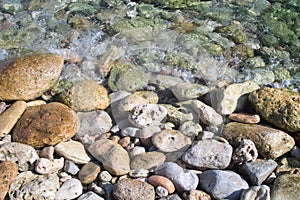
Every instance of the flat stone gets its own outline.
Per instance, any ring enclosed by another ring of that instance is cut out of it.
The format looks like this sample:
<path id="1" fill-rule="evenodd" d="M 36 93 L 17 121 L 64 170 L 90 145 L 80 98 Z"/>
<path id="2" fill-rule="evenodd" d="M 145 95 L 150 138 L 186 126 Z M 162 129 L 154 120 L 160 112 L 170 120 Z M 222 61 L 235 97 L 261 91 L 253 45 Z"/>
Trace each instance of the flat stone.
<path id="1" fill-rule="evenodd" d="M 89 184 L 96 180 L 98 175 L 100 172 L 100 166 L 92 162 L 88 162 L 90 163 L 85 164 L 81 169 L 78 174 L 78 177 L 82 184 Z"/>
<path id="2" fill-rule="evenodd" d="M 170 89 L 174 95 L 179 101 L 183 101 L 188 100 L 195 99 L 209 92 L 209 88 L 206 86 L 199 84 L 187 82 L 180 82 L 182 83 L 178 83 L 170 88 Z"/>
<path id="3" fill-rule="evenodd" d="M 166 159 L 166 157 L 163 153 L 153 151 L 155 152 L 148 152 L 137 155 L 134 158 L 133 157 L 130 165 L 132 170 L 137 169 L 143 169 L 152 170 L 164 163 Z"/>
<path id="4" fill-rule="evenodd" d="M 88 192 L 87 192 L 81 195 L 78 199 L 79 200 L 106 200 L 95 193 L 91 191 L 90 191 Z"/>
<path id="5" fill-rule="evenodd" d="M 208 170 L 203 172 L 203 173 L 199 175 L 199 181 L 200 179 L 199 186 L 200 188 L 209 194 L 214 198 L 219 199 L 223 199 L 225 198 L 231 200 L 238 200 L 243 190 L 249 188 L 248 184 L 245 180 L 241 178 L 241 176 L 236 173 L 232 171 L 220 170 Z"/>
<path id="6" fill-rule="evenodd" d="M 226 125 L 225 129 L 222 134 L 223 137 L 227 139 L 232 146 L 235 147 L 239 146 L 241 139 L 248 139 L 252 141 L 255 145 L 258 151 L 258 154 L 262 156 L 263 158 L 272 159 L 279 157 L 292 149 L 295 144 L 294 139 L 286 133 L 282 131 L 272 128 L 265 126 L 253 124 L 244 124 L 235 122 L 231 122 Z"/>
<path id="7" fill-rule="evenodd" d="M 291 132 L 300 132 L 300 92 L 293 92 L 287 89 L 269 88 L 265 87 L 251 93 L 248 98 L 251 104 L 255 110 L 264 120 L 277 127 L 287 130 Z"/>
<path id="8" fill-rule="evenodd" d="M 68 140 L 74 136 L 77 132 L 79 127 L 80 122 L 78 117 L 74 111 L 65 105 L 56 102 L 52 102 L 47 104 L 38 106 L 28 107 L 16 125 L 12 133 L 13 141 L 28 144 L 36 148 L 41 148 L 45 146 L 50 146 L 58 144 L 59 142 Z"/>
<path id="9" fill-rule="evenodd" d="M 61 142 L 54 147 L 56 153 L 62 156 L 66 159 L 70 160 L 75 163 L 78 164 L 84 164 L 89 162 L 90 160 L 90 158 L 86 152 L 84 147 L 80 142 L 74 141 L 68 141 L 66 142 Z"/>
<path id="10" fill-rule="evenodd" d="M 50 89 L 56 84 L 61 72 L 63 65 L 63 58 L 59 55 L 55 54 L 43 53 L 40 53 L 14 59 L 6 62 L 0 63 L 0 100 L 4 100 L 8 101 L 13 100 L 31 100 L 36 98 L 40 96 L 45 92 Z"/>
<path id="11" fill-rule="evenodd" d="M 64 171 L 70 174 L 75 175 L 80 171 L 79 167 L 74 163 L 73 162 L 69 160 L 65 160 L 64 169 Z"/>
<path id="12" fill-rule="evenodd" d="M 284 199 L 293 200 L 298 200 L 300 195 L 300 178 L 299 174 L 285 174 L 278 176 L 275 180 L 271 194 L 271 199 L 274 200 L 280 200 Z"/>
<path id="13" fill-rule="evenodd" d="M 256 114 L 239 113 L 232 113 L 227 117 L 231 120 L 237 122 L 243 123 L 256 124 L 260 122 L 260 116 Z"/>
<path id="14" fill-rule="evenodd" d="M 119 180 L 113 189 L 113 195 L 116 200 L 128 200 L 130 196 L 130 199 L 149 200 L 154 200 L 155 198 L 155 194 L 154 187 L 148 183 L 138 180 L 128 179 L 124 178 L 126 179 Z"/>
<path id="15" fill-rule="evenodd" d="M 122 175 L 127 174 L 130 170 L 130 159 L 128 154 L 126 150 L 118 144 L 110 140 L 106 139 L 101 139 L 90 145 L 88 149 L 92 156 L 102 163 L 104 168 L 114 175 Z"/>
<path id="16" fill-rule="evenodd" d="M 83 191 L 83 188 L 81 182 L 77 179 L 73 178 L 64 182 L 61 186 L 56 193 L 55 198 L 56 199 L 75 199 L 81 195 Z"/>
<path id="17" fill-rule="evenodd" d="M 39 173 L 40 174 L 50 174 L 58 171 L 63 168 L 64 164 L 64 158 L 50 160 L 46 158 L 40 158 L 36 161 L 35 166 L 35 172 Z"/>
<path id="18" fill-rule="evenodd" d="M 0 116 L 0 138 L 4 137 L 5 136 L 10 132 L 17 122 L 26 109 L 27 107 L 27 105 L 25 101 L 16 101 L 3 113 Z"/>
<path id="19" fill-rule="evenodd" d="M 270 188 L 266 185 L 262 185 L 260 186 L 253 186 L 248 189 L 244 190 L 241 195 L 240 200 L 248 200 L 257 199 L 270 200 Z"/>
<path id="20" fill-rule="evenodd" d="M 212 139 L 208 139 L 204 140 L 201 140 L 194 143 L 192 147 L 185 152 L 182 157 L 182 160 L 188 164 L 201 169 L 223 169 L 229 166 L 230 163 L 233 150 L 232 146 L 226 143 L 220 142 L 216 140 Z"/>
<path id="21" fill-rule="evenodd" d="M 38 155 L 33 147 L 29 146 L 29 145 L 13 142 L 8 142 L 1 145 L 0 146 L 0 161 L 6 161 L 8 160 L 13 162 L 16 163 L 19 171 L 27 171 L 30 166 L 38 159 Z"/>
<path id="22" fill-rule="evenodd" d="M 15 179 L 16 178 L 18 173 L 18 169 L 15 163 L 11 161 L 4 161 L 0 163 L 0 199 L 5 199 L 5 197 L 8 191 L 9 191 L 9 187 Z"/>

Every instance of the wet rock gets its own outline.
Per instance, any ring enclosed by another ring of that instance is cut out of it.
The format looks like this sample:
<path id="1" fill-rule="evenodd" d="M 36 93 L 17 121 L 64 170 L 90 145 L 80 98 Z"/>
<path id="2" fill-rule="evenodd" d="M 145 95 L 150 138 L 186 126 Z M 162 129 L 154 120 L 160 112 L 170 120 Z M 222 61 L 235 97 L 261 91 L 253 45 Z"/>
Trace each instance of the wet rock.
<path id="1" fill-rule="evenodd" d="M 233 113 L 228 116 L 229 119 L 234 121 L 237 122 L 243 123 L 256 124 L 260 122 L 260 116 L 256 114 L 250 115 L 252 114 L 240 113 Z"/>
<path id="2" fill-rule="evenodd" d="M 205 191 L 197 190 L 191 190 L 188 195 L 184 193 L 184 199 L 187 200 L 211 200 L 211 199 L 210 195 L 204 192 Z"/>
<path id="3" fill-rule="evenodd" d="M 297 174 L 284 174 L 276 178 L 272 189 L 271 195 L 271 199 L 274 200 L 280 200 L 284 199 L 295 200 L 299 199 L 300 191 L 300 176 Z"/>
<path id="4" fill-rule="evenodd" d="M 75 175 L 80 171 L 79 167 L 74 163 L 73 162 L 69 160 L 65 160 L 64 169 L 64 171 L 70 174 Z"/>
<path id="5" fill-rule="evenodd" d="M 251 93 L 248 98 L 251 104 L 259 115 L 266 121 L 275 126 L 292 132 L 296 132 L 300 131 L 300 120 L 299 122 L 300 114 L 300 92 L 293 92 L 289 90 L 285 89 L 267 88 L 263 88 Z"/>
<path id="6" fill-rule="evenodd" d="M 168 178 L 158 175 L 154 175 L 150 176 L 148 180 L 150 184 L 151 184 L 156 187 L 156 186 L 160 186 L 165 188 L 169 194 L 171 194 L 175 191 L 175 187 L 173 183 Z"/>
<path id="7" fill-rule="evenodd" d="M 258 84 L 260 85 L 264 85 L 273 83 L 275 80 L 275 75 L 272 70 L 267 69 L 263 68 L 256 68 L 254 69 L 247 69 L 243 70 L 243 72 L 238 74 L 236 78 L 238 82 L 243 82 L 249 80 L 253 81 Z"/>
<path id="8" fill-rule="evenodd" d="M 80 142 L 74 141 L 68 141 L 66 142 L 61 142 L 54 147 L 56 153 L 62 156 L 66 159 L 70 160 L 75 163 L 78 164 L 84 164 L 89 162 L 90 160 L 90 158 L 86 152 L 84 147 Z"/>
<path id="9" fill-rule="evenodd" d="M 59 187 L 59 179 L 57 175 L 56 174 L 40 175 L 33 174 L 31 171 L 26 171 L 28 172 L 23 172 L 18 175 L 14 182 L 10 185 L 9 194 L 9 198 L 13 200 L 24 199 L 28 199 L 29 196 L 30 198 L 31 199 L 55 199 L 55 195 Z"/>
<path id="10" fill-rule="evenodd" d="M 4 199 L 6 195 L 9 190 L 9 186 L 10 186 L 17 176 L 18 172 L 18 169 L 15 163 L 11 161 L 4 161 L 0 163 L 0 199 Z"/>
<path id="11" fill-rule="evenodd" d="M 61 72 L 63 65 L 63 58 L 59 55 L 55 54 L 43 53 L 39 53 L 20 58 L 17 58 L 0 64 L 0 100 L 29 100 L 34 99 L 40 96 L 45 92 L 50 89 L 56 84 Z"/>
<path id="12" fill-rule="evenodd" d="M 119 180 L 113 189 L 113 195 L 116 200 L 125 200 L 130 199 L 135 200 L 133 199 L 146 200 L 154 200 L 155 198 L 155 194 L 154 187 L 148 183 L 139 180 L 125 179 L 121 179 L 123 180 Z"/>
<path id="13" fill-rule="evenodd" d="M 35 172 L 39 173 L 40 174 L 50 174 L 58 171 L 63 168 L 64 164 L 64 158 L 57 159 L 51 160 L 44 158 L 40 158 L 36 161 L 35 166 Z"/>
<path id="14" fill-rule="evenodd" d="M 76 111 L 85 111 L 102 110 L 106 109 L 109 106 L 110 102 L 108 95 L 108 93 L 104 86 L 100 85 L 96 82 L 92 80 L 85 80 L 83 81 L 75 82 L 72 87 L 71 87 L 66 91 L 62 92 L 59 96 L 60 100 L 66 105 L 67 105 L 71 108 Z"/>
<path id="15" fill-rule="evenodd" d="M 56 199 L 75 199 L 81 195 L 83 191 L 83 188 L 81 182 L 77 179 L 73 178 L 69 180 L 68 180 L 61 185 L 61 186 L 56 193 L 55 198 Z"/>
<path id="16" fill-rule="evenodd" d="M 89 184 L 96 180 L 97 177 L 100 172 L 100 167 L 96 164 L 92 162 L 88 162 L 90 163 L 85 164 L 81 169 L 78 174 L 78 177 L 82 184 Z"/>
<path id="17" fill-rule="evenodd" d="M 248 189 L 244 190 L 241 195 L 240 200 L 254 200 L 259 199 L 270 200 L 270 188 L 266 185 L 262 185 L 260 186 L 253 186 Z"/>
<path id="18" fill-rule="evenodd" d="M 142 153 L 138 155 L 133 158 L 130 165 L 132 170 L 137 169 L 143 169 L 152 170 L 164 163 L 166 159 L 166 157 L 163 153 L 159 152 L 145 152 L 147 153 Z"/>
<path id="19" fill-rule="evenodd" d="M 206 86 L 194 83 L 186 82 L 181 82 L 171 87 L 170 89 L 174 95 L 178 100 L 179 101 L 183 101 L 188 100 L 195 99 L 209 92 L 209 88 Z"/>
<path id="20" fill-rule="evenodd" d="M 105 199 L 101 197 L 95 193 L 91 191 L 88 192 L 83 194 L 77 199 L 80 200 L 88 200 L 86 199 L 91 200 L 103 200 Z"/>
<path id="21" fill-rule="evenodd" d="M 127 174 L 130 170 L 130 159 L 128 154 L 126 150 L 119 145 L 117 144 L 112 141 L 105 139 L 101 139 L 90 145 L 88 149 L 89 153 L 99 161 L 102 163 L 104 168 L 114 175 L 122 175 Z"/>
<path id="22" fill-rule="evenodd" d="M 41 148 L 48 145 L 55 145 L 62 141 L 65 141 L 71 138 L 77 133 L 79 126 L 79 118 L 73 110 L 66 106 L 60 103 L 54 102 L 39 106 L 28 107 L 16 125 L 12 134 L 13 138 L 13 141 L 28 144 L 36 148 Z"/>
<path id="23" fill-rule="evenodd" d="M 223 137 L 226 138 L 233 147 L 237 147 L 242 139 L 248 139 L 252 141 L 255 145 L 258 151 L 258 154 L 265 158 L 273 159 L 278 157 L 284 154 L 292 149 L 295 144 L 294 139 L 286 133 L 282 131 L 268 127 L 260 125 L 252 124 L 245 124 L 234 122 L 230 122 L 232 123 L 227 124 L 225 130 L 222 134 Z"/>
<path id="24" fill-rule="evenodd" d="M 1 145 L 0 146 L 0 161 L 11 161 L 16 163 L 19 171 L 27 171 L 31 164 L 32 165 L 38 158 L 38 156 L 34 148 L 28 145 L 19 143 L 12 142 L 8 142 Z"/>
<path id="25" fill-rule="evenodd" d="M 221 199 L 225 198 L 231 200 L 237 200 L 239 199 L 241 194 L 244 189 L 248 189 L 249 187 L 246 181 L 241 178 L 241 176 L 236 173 L 232 171 L 218 170 L 208 170 L 200 174 L 199 177 L 200 182 L 199 183 L 200 188 L 209 193 L 212 197 L 217 199 Z"/>
<path id="26" fill-rule="evenodd" d="M 232 156 L 232 160 L 236 163 L 241 164 L 248 162 L 255 161 L 258 156 L 258 153 L 255 144 L 250 140 L 246 139 L 242 139 L 241 142 L 240 146 L 236 148 Z"/>

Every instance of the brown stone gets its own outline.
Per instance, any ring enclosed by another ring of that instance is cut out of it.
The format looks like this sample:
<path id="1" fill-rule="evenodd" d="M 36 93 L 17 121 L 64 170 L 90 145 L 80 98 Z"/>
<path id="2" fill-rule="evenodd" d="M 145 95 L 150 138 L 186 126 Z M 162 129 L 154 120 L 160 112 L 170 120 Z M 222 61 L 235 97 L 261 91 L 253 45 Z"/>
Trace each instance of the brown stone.
<path id="1" fill-rule="evenodd" d="M 143 169 L 152 170 L 164 163 L 166 159 L 166 157 L 163 153 L 159 152 L 145 152 L 147 153 L 142 153 L 138 155 L 133 158 L 130 165 L 132 170 L 137 169 Z"/>
<path id="2" fill-rule="evenodd" d="M 63 59 L 60 55 L 45 53 L 40 53 L 8 61 L 0 64 L 0 100 L 31 100 L 36 98 L 40 96 L 45 92 L 50 89 L 56 84 L 61 72 L 63 65 Z"/>
<path id="3" fill-rule="evenodd" d="M 166 190 L 167 188 L 168 193 L 171 194 L 175 191 L 175 187 L 171 180 L 165 177 L 158 175 L 153 175 L 151 176 L 150 176 L 148 180 L 150 184 L 154 185 L 155 186 L 161 186 L 165 188 Z"/>
<path id="4" fill-rule="evenodd" d="M 244 123 L 255 124 L 259 123 L 260 120 L 260 116 L 256 114 L 239 113 L 233 113 L 229 115 L 228 118 L 234 121 Z"/>
<path id="5" fill-rule="evenodd" d="M 97 177 L 100 172 L 100 167 L 96 164 L 92 162 L 89 162 L 83 166 L 79 172 L 78 177 L 82 184 L 89 184 L 96 180 Z"/>
<path id="6" fill-rule="evenodd" d="M 193 190 L 189 191 L 189 194 L 184 193 L 186 194 L 184 194 L 184 199 L 187 200 L 211 200 L 211 199 L 210 195 L 204 192 L 205 191 L 197 190 Z"/>
<path id="7" fill-rule="evenodd" d="M 18 169 L 15 163 L 10 161 L 2 161 L 4 162 L 0 163 L 0 200 L 3 200 L 5 197 L 9 189 L 10 184 L 12 183 L 17 176 L 18 173 Z"/>
<path id="8" fill-rule="evenodd" d="M 13 141 L 28 144 L 36 148 L 41 148 L 45 146 L 50 145 L 49 146 L 58 144 L 59 142 L 68 140 L 76 134 L 79 127 L 80 122 L 78 117 L 74 111 L 68 107 L 60 103 L 54 102 L 47 104 L 38 106 L 28 107 L 16 125 L 14 130 L 12 134 L 13 138 Z"/>

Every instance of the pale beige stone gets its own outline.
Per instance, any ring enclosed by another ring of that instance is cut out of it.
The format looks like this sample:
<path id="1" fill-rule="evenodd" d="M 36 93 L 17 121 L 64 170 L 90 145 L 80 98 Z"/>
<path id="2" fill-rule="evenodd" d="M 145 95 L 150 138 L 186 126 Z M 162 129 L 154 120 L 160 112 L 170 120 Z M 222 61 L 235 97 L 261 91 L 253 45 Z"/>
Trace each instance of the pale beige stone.
<path id="1" fill-rule="evenodd" d="M 75 141 L 70 141 L 66 142 L 62 142 L 58 144 L 53 148 L 55 148 L 55 152 L 64 157 L 67 159 L 68 159 L 77 164 L 84 164 L 89 162 L 90 160 L 90 158 L 86 152 L 83 145 L 79 142 Z"/>
<path id="2" fill-rule="evenodd" d="M 260 122 L 260 116 L 257 114 L 238 113 L 233 113 L 229 115 L 228 118 L 234 121 L 244 123 L 252 124 L 256 124 Z"/>
<path id="3" fill-rule="evenodd" d="M 27 102 L 27 107 L 36 106 L 42 105 L 46 104 L 46 101 L 42 100 L 35 100 Z"/>

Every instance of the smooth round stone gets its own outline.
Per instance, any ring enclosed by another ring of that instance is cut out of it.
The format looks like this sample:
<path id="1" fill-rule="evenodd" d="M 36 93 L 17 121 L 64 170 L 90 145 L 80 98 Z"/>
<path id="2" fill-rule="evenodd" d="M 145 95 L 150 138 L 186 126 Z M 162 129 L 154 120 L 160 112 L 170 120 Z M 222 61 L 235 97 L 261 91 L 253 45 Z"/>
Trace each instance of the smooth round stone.
<path id="1" fill-rule="evenodd" d="M 188 149 L 191 143 L 191 140 L 179 131 L 175 130 L 167 130 L 167 129 L 159 132 L 152 136 L 152 142 L 158 150 L 163 152 L 167 152 L 184 151 Z"/>
<path id="2" fill-rule="evenodd" d="M 153 175 L 151 176 L 150 176 L 148 180 L 150 184 L 152 184 L 154 186 L 160 186 L 166 189 L 169 194 L 171 194 L 175 191 L 175 187 L 171 180 L 163 176 L 157 175 Z"/>
<path id="3" fill-rule="evenodd" d="M 74 141 L 70 141 L 66 142 L 62 142 L 58 144 L 54 147 L 56 153 L 62 156 L 66 159 L 70 160 L 73 162 L 77 164 L 84 164 L 89 162 L 90 160 L 90 158 L 86 152 L 84 147 L 80 142 Z"/>
<path id="4" fill-rule="evenodd" d="M 253 200 L 257 199 L 270 200 L 270 188 L 266 185 L 262 185 L 260 186 L 253 186 L 248 189 L 244 190 L 241 195 L 240 200 Z"/>
<path id="5" fill-rule="evenodd" d="M 103 200 L 105 199 L 101 197 L 95 193 L 91 191 L 88 192 L 83 194 L 77 199 L 80 200 Z"/>
<path id="6" fill-rule="evenodd" d="M 31 100 L 36 98 L 40 96 L 45 92 L 55 86 L 60 75 L 63 65 L 63 58 L 59 55 L 55 54 L 43 53 L 39 53 L 23 57 L 17 58 L 4 62 L 0 63 L 0 100 L 8 100 L 6 101 L 15 100 Z"/>
<path id="7" fill-rule="evenodd" d="M 78 174 L 78 177 L 82 184 L 89 184 L 96 180 L 97 177 L 100 172 L 101 169 L 100 168 L 98 165 L 92 162 L 88 162 L 90 163 L 85 164 L 81 169 Z"/>
<path id="8" fill-rule="evenodd" d="M 163 153 L 159 152 L 145 152 L 147 153 L 142 153 L 132 158 L 131 163 L 130 165 L 132 170 L 141 169 L 145 169 L 150 170 L 154 169 L 158 166 L 159 166 L 165 162 L 166 157 Z"/>
<path id="9" fill-rule="evenodd" d="M 293 200 L 298 200 L 300 195 L 300 178 L 299 174 L 285 174 L 278 176 L 275 180 L 271 194 L 271 199 L 274 200 L 280 200 L 284 199 Z"/>
<path id="10" fill-rule="evenodd" d="M 241 176 L 236 173 L 232 171 L 218 170 L 208 170 L 200 174 L 199 177 L 200 182 L 199 183 L 199 187 L 208 193 L 214 198 L 219 199 L 224 199 L 224 198 L 232 200 L 238 200 L 243 190 L 249 188 L 248 184 L 245 180 L 241 178 Z"/>
<path id="11" fill-rule="evenodd" d="M 101 172 L 100 172 L 99 176 L 99 180 L 102 182 L 107 182 L 111 181 L 112 177 L 113 178 L 111 174 L 107 171 L 103 171 Z"/>
<path id="12" fill-rule="evenodd" d="M 200 126 L 201 125 L 192 121 L 187 121 L 185 122 L 184 123 L 180 125 L 179 130 L 180 131 L 186 136 L 190 137 L 194 137 L 198 135 L 201 131 L 202 133 L 202 127 Z"/>
<path id="13" fill-rule="evenodd" d="M 9 191 L 9 187 L 15 179 L 16 178 L 18 173 L 18 169 L 15 163 L 11 161 L 4 161 L 0 163 L 0 199 L 5 199 L 5 197 L 8 191 Z"/>
<path id="14" fill-rule="evenodd" d="M 130 150 L 129 153 L 130 157 L 132 158 L 138 155 L 146 152 L 145 147 L 140 146 L 136 146 Z"/>
<path id="15" fill-rule="evenodd" d="M 121 138 L 118 143 L 123 147 L 125 148 L 126 147 L 130 144 L 131 138 L 128 136 Z"/>
<path id="16" fill-rule="evenodd" d="M 38 159 L 38 155 L 33 147 L 29 146 L 29 145 L 13 142 L 7 142 L 1 145 L 0 146 L 0 161 L 6 161 L 8 160 L 13 162 L 16 163 L 19 171 L 27 171 L 32 164 Z"/>
<path id="17" fill-rule="evenodd" d="M 128 179 L 124 178 L 126 179 L 119 180 L 113 189 L 113 195 L 116 200 L 124 200 L 129 198 L 127 197 L 131 197 L 131 199 L 148 200 L 154 200 L 155 198 L 155 194 L 154 187 L 148 183 L 138 180 Z"/>
<path id="18" fill-rule="evenodd" d="M 171 87 L 170 89 L 174 95 L 179 101 L 183 101 L 188 100 L 195 99 L 209 92 L 209 88 L 206 86 L 194 83 L 186 82 L 182 82 L 177 84 L 176 85 Z"/>
<path id="19" fill-rule="evenodd" d="M 12 134 L 13 138 L 13 141 L 28 144 L 36 148 L 41 148 L 45 146 L 50 146 L 58 144 L 59 142 L 68 140 L 74 136 L 77 132 L 79 127 L 80 122 L 78 117 L 74 111 L 65 105 L 57 102 L 53 102 L 44 105 L 38 106 L 28 107 L 16 125 Z"/>
<path id="20" fill-rule="evenodd" d="M 46 158 L 40 158 L 36 161 L 35 166 L 35 172 L 39 173 L 40 174 L 50 174 L 58 171 L 63 168 L 64 164 L 64 158 L 50 160 Z"/>
<path id="21" fill-rule="evenodd" d="M 70 174 L 75 175 L 80 171 L 79 167 L 74 163 L 73 162 L 69 160 L 65 160 L 64 169 L 64 171 Z"/>
<path id="22" fill-rule="evenodd" d="M 129 172 L 129 176 L 133 178 L 144 178 L 148 177 L 149 173 L 149 170 L 145 169 L 138 169 L 134 170 L 130 170 Z"/>
<path id="23" fill-rule="evenodd" d="M 81 182 L 77 179 L 73 178 L 69 180 L 68 180 L 61 185 L 61 186 L 56 193 L 55 199 L 75 199 L 81 195 L 83 191 L 83 188 Z"/>
<path id="24" fill-rule="evenodd" d="M 142 104 L 146 104 L 150 102 L 149 101 L 141 96 L 136 94 L 131 94 L 133 95 L 130 95 L 121 100 L 118 106 L 118 110 L 121 112 L 124 112 L 132 110 L 135 106 Z"/>

